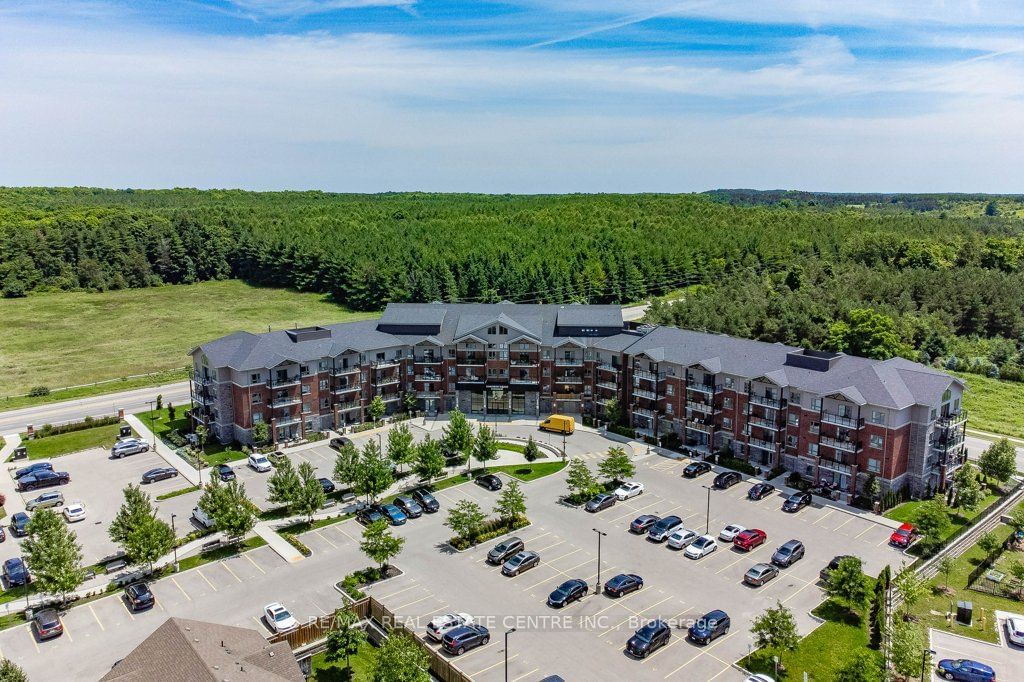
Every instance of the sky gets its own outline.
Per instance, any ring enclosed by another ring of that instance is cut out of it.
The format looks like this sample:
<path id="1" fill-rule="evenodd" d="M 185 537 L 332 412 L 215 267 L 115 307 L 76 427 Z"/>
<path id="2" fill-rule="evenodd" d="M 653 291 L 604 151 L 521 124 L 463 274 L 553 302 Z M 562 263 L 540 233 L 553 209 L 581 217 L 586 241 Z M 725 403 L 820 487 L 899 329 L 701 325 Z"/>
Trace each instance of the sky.
<path id="1" fill-rule="evenodd" d="M 1024 3 L 1019 0 L 676 0 L 0 0 L 0 186 L 57 185 L 325 190 L 342 192 L 421 191 L 512 193 L 617 192 L 690 192 L 722 187 L 887 192 L 1024 192 Z"/>

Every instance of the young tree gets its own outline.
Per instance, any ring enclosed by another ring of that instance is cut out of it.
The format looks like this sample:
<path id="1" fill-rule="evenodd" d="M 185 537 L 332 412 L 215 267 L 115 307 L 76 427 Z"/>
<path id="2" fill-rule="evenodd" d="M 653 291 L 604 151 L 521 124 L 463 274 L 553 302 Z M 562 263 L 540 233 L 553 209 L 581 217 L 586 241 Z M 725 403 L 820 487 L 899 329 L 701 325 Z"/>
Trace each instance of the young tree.
<path id="1" fill-rule="evenodd" d="M 478 433 L 475 439 L 472 451 L 472 456 L 482 465 L 486 467 L 486 463 L 496 458 L 499 447 L 492 430 L 485 425 L 481 425 L 478 430 Z"/>
<path id="2" fill-rule="evenodd" d="M 884 682 L 884 669 L 881 657 L 875 652 L 861 649 L 836 673 L 835 682 Z"/>
<path id="3" fill-rule="evenodd" d="M 460 538 L 471 541 L 475 538 L 486 517 L 477 503 L 470 500 L 460 500 L 449 510 L 445 525 L 449 528 Z"/>
<path id="4" fill-rule="evenodd" d="M 429 484 L 433 479 L 443 475 L 445 468 L 445 461 L 442 451 L 440 442 L 431 439 L 429 435 L 416 447 L 416 458 L 413 468 L 416 475 Z"/>
<path id="5" fill-rule="evenodd" d="M 366 630 L 355 626 L 359 619 L 353 611 L 346 609 L 337 609 L 334 615 L 333 625 L 327 636 L 325 644 L 325 658 L 330 664 L 345 660 L 345 669 L 351 669 L 350 657 L 359 651 L 361 647 L 367 640 Z"/>
<path id="6" fill-rule="evenodd" d="M 893 624 L 889 641 L 889 659 L 896 672 L 905 677 L 919 676 L 922 666 L 922 656 L 927 649 L 928 641 L 921 627 L 914 622 L 901 619 L 896 619 Z M 926 661 L 925 668 L 930 667 L 930 663 Z"/>
<path id="7" fill-rule="evenodd" d="M 176 409 L 173 403 L 169 402 L 167 407 L 168 411 L 168 418 L 170 422 L 175 421 L 176 417 Z"/>
<path id="8" fill-rule="evenodd" d="M 987 555 L 991 554 L 999 547 L 1001 543 L 998 537 L 992 532 L 986 532 L 979 537 L 977 543 L 978 545 Z"/>
<path id="9" fill-rule="evenodd" d="M 598 470 L 601 475 L 615 483 L 620 483 L 635 475 L 635 466 L 624 449 L 620 447 L 610 447 L 606 456 L 598 466 Z"/>
<path id="10" fill-rule="evenodd" d="M 300 464 L 297 477 L 299 484 L 292 508 L 297 512 L 306 516 L 307 522 L 311 522 L 314 514 L 323 507 L 326 501 L 326 494 L 313 466 L 310 462 L 305 461 Z"/>
<path id="11" fill-rule="evenodd" d="M 266 422 L 261 421 L 255 423 L 252 428 L 252 438 L 255 446 L 260 446 L 266 444 L 269 440 L 270 437 L 269 426 Z"/>
<path id="12" fill-rule="evenodd" d="M 1011 576 L 1015 579 L 1018 597 L 1024 592 L 1024 561 L 1018 558 L 1015 558 L 1009 562 L 1007 569 Z"/>
<path id="13" fill-rule="evenodd" d="M 541 456 L 539 449 L 532 435 L 530 435 L 524 449 L 524 457 L 527 462 L 533 462 Z"/>
<path id="14" fill-rule="evenodd" d="M 515 480 L 511 480 L 504 488 L 495 505 L 494 512 L 503 520 L 508 523 L 526 515 L 526 504 L 525 497 L 520 487 L 519 483 Z"/>
<path id="15" fill-rule="evenodd" d="M 794 650 L 799 642 L 799 636 L 793 612 L 777 600 L 777 606 L 768 608 L 764 613 L 754 619 L 751 629 L 755 639 L 755 645 L 759 648 L 764 648 L 779 653 L 785 650 Z"/>
<path id="16" fill-rule="evenodd" d="M 301 482 L 289 457 L 283 457 L 276 465 L 274 471 L 267 481 L 268 496 L 267 501 L 284 506 L 290 510 L 294 509 L 299 497 Z"/>
<path id="17" fill-rule="evenodd" d="M 205 455 L 205 445 L 209 436 L 209 429 L 204 425 L 200 425 L 194 431 L 201 452 Z"/>
<path id="18" fill-rule="evenodd" d="M 345 443 L 339 450 L 336 455 L 333 471 L 333 479 L 345 485 L 354 487 L 359 478 L 359 474 L 360 454 L 357 448 L 351 443 Z"/>
<path id="19" fill-rule="evenodd" d="M 130 484 L 123 492 L 124 502 L 108 528 L 108 532 L 112 540 L 121 547 L 125 554 L 126 561 L 131 564 L 148 564 L 151 573 L 154 562 L 172 550 L 176 539 L 170 525 L 157 517 L 149 496 L 136 485 Z"/>
<path id="20" fill-rule="evenodd" d="M 377 394 L 371 401 L 367 407 L 367 413 L 373 423 L 379 422 L 386 412 L 386 406 L 381 396 Z"/>
<path id="21" fill-rule="evenodd" d="M 226 534 L 228 538 L 233 540 L 240 539 L 253 528 L 257 520 L 257 507 L 246 497 L 245 486 L 236 480 L 223 485 L 217 476 L 210 477 L 210 482 L 205 489 L 198 503 L 199 508 L 213 520 L 216 529 Z"/>
<path id="22" fill-rule="evenodd" d="M 1018 505 L 1010 514 L 1010 520 L 1012 527 L 1016 530 L 1024 530 L 1024 505 Z"/>
<path id="23" fill-rule="evenodd" d="M 62 605 L 66 600 L 67 594 L 75 590 L 85 579 L 85 571 L 82 567 L 82 555 L 81 548 L 74 533 L 57 513 L 48 508 L 35 511 L 26 527 L 27 536 L 22 543 L 22 550 L 36 586 L 43 593 L 60 596 Z"/>
<path id="24" fill-rule="evenodd" d="M 363 447 L 357 472 L 357 478 L 355 482 L 355 492 L 360 495 L 365 495 L 371 503 L 394 483 L 394 476 L 389 461 L 383 455 L 376 440 L 369 440 Z"/>
<path id="25" fill-rule="evenodd" d="M 1006 438 L 1002 438 L 988 447 L 979 458 L 978 464 L 981 471 L 984 475 L 1004 483 L 1010 479 L 1016 471 L 1016 449 Z"/>
<path id="26" fill-rule="evenodd" d="M 0 664 L 0 682 L 28 682 L 28 676 L 19 666 L 8 659 L 4 659 Z"/>
<path id="27" fill-rule="evenodd" d="M 403 549 L 405 542 L 405 538 L 393 535 L 390 530 L 387 521 L 381 519 L 370 524 L 364 528 L 360 545 L 361 551 L 369 558 L 378 564 L 382 573 L 388 565 L 388 561 L 399 554 Z"/>
<path id="28" fill-rule="evenodd" d="M 848 557 L 841 560 L 836 569 L 830 572 L 824 586 L 825 594 L 844 603 L 852 610 L 859 609 L 866 601 L 868 594 L 868 590 L 860 559 L 856 557 Z"/>
<path id="29" fill-rule="evenodd" d="M 407 391 L 403 396 L 403 405 L 406 411 L 409 415 L 413 415 L 417 409 L 417 400 L 415 392 L 411 391 Z"/>
<path id="30" fill-rule="evenodd" d="M 863 494 L 873 502 L 877 500 L 881 493 L 881 484 L 876 474 L 870 472 L 865 482 L 863 489 Z"/>
<path id="31" fill-rule="evenodd" d="M 893 580 L 893 584 L 897 592 L 902 599 L 902 604 L 904 613 L 909 613 L 911 609 L 925 594 L 927 590 L 927 581 L 908 565 L 901 569 L 896 575 Z"/>
<path id="32" fill-rule="evenodd" d="M 570 498 L 574 500 L 582 500 L 593 496 L 600 490 L 600 486 L 590 469 L 583 460 L 577 457 L 572 459 L 569 464 L 567 470 L 567 485 L 570 492 Z"/>
<path id="33" fill-rule="evenodd" d="M 430 682 L 429 663 L 429 658 L 422 648 L 407 635 L 395 632 L 387 638 L 377 653 L 373 671 L 372 682 Z"/>
<path id="34" fill-rule="evenodd" d="M 938 571 L 944 575 L 944 585 L 947 590 L 949 589 L 949 577 L 955 568 L 955 560 L 947 554 L 941 557 L 936 564 Z"/>
<path id="35" fill-rule="evenodd" d="M 621 424 L 624 420 L 624 412 L 621 405 L 617 399 L 613 398 L 606 401 L 604 404 L 605 415 L 611 424 Z"/>
<path id="36" fill-rule="evenodd" d="M 155 410 L 160 411 L 163 407 L 163 394 L 157 394 L 155 404 Z"/>
<path id="37" fill-rule="evenodd" d="M 978 481 L 977 471 L 971 463 L 967 462 L 954 473 L 953 479 L 956 497 L 956 505 L 968 511 L 974 511 L 980 504 L 984 496 L 981 486 Z"/>
<path id="38" fill-rule="evenodd" d="M 921 504 L 914 516 L 913 522 L 922 536 L 920 543 L 926 554 L 930 554 L 940 546 L 951 525 L 946 507 L 940 501 L 933 499 Z"/>
<path id="39" fill-rule="evenodd" d="M 473 448 L 473 435 L 472 428 L 465 416 L 460 410 L 456 409 L 448 413 L 449 423 L 443 428 L 441 442 L 443 451 L 446 457 L 455 457 L 468 458 Z"/>
<path id="40" fill-rule="evenodd" d="M 390 430 L 388 435 L 387 450 L 387 456 L 396 466 L 400 470 L 401 466 L 410 463 L 414 459 L 416 452 L 413 442 L 414 438 L 413 434 L 407 424 L 401 423 Z"/>

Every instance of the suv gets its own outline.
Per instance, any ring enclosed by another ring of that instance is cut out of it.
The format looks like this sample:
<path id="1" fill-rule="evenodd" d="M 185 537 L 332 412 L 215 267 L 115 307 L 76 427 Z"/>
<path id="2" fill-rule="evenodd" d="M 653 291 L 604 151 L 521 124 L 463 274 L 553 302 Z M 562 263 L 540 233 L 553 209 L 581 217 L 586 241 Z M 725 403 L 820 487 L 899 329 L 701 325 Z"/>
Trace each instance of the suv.
<path id="1" fill-rule="evenodd" d="M 394 504 L 400 508 L 405 513 L 408 518 L 418 518 L 422 516 L 423 508 L 414 500 L 408 496 L 399 496 L 394 500 Z"/>
<path id="2" fill-rule="evenodd" d="M 715 639 L 728 633 L 731 624 L 729 616 L 723 610 L 715 610 L 706 614 L 699 619 L 689 628 L 688 633 L 689 638 L 695 642 L 707 645 Z"/>
<path id="3" fill-rule="evenodd" d="M 155 603 L 155 598 L 147 583 L 140 581 L 127 586 L 124 591 L 125 598 L 133 611 L 136 611 L 152 607 Z"/>
<path id="4" fill-rule="evenodd" d="M 664 541 L 674 532 L 682 527 L 683 522 L 680 516 L 672 515 L 661 519 L 654 524 L 649 530 L 647 539 L 654 542 L 660 542 Z"/>
<path id="5" fill-rule="evenodd" d="M 845 559 L 853 559 L 857 557 L 850 555 L 838 555 L 833 558 L 826 567 L 821 570 L 819 574 L 820 579 L 827 582 L 830 573 L 838 567 L 840 562 Z"/>
<path id="6" fill-rule="evenodd" d="M 891 534 L 889 542 L 891 545 L 902 548 L 906 548 L 911 544 L 919 537 L 919 533 L 915 527 L 909 523 L 904 523 L 895 531 Z"/>
<path id="7" fill-rule="evenodd" d="M 62 493 L 58 491 L 44 493 L 27 502 L 25 506 L 27 511 L 31 512 L 43 508 L 56 507 L 64 504 L 64 498 Z"/>
<path id="8" fill-rule="evenodd" d="M 460 655 L 477 646 L 485 646 L 489 641 L 489 632 L 487 628 L 478 624 L 470 623 L 453 629 L 442 636 L 442 647 L 451 654 Z"/>
<path id="9" fill-rule="evenodd" d="M 757 529 L 748 529 L 739 533 L 735 538 L 733 542 L 734 547 L 741 550 L 750 551 L 767 541 L 767 535 L 763 530 Z"/>
<path id="10" fill-rule="evenodd" d="M 637 658 L 644 658 L 660 647 L 666 645 L 671 637 L 671 629 L 664 621 L 656 620 L 639 628 L 631 638 L 627 641 L 626 650 L 628 654 Z"/>
<path id="11" fill-rule="evenodd" d="M 150 447 L 149 443 L 138 438 L 127 438 L 114 444 L 111 450 L 111 454 L 112 458 L 121 458 L 132 455 L 147 452 Z"/>
<path id="12" fill-rule="evenodd" d="M 22 537 L 27 535 L 27 531 L 26 527 L 30 520 L 30 516 L 24 512 L 17 512 L 11 516 L 11 522 L 10 526 L 12 534 L 16 537 Z"/>
<path id="13" fill-rule="evenodd" d="M 384 514 L 375 504 L 358 510 L 356 514 L 356 519 L 361 523 L 368 526 L 380 520 L 384 519 Z"/>
<path id="14" fill-rule="evenodd" d="M 787 512 L 794 513 L 811 504 L 812 498 L 810 494 L 805 492 L 793 492 L 782 505 L 782 511 Z"/>
<path id="15" fill-rule="evenodd" d="M 771 484 L 762 482 L 763 483 L 758 483 L 751 487 L 748 492 L 748 498 L 754 501 L 758 501 L 762 499 L 775 491 L 775 486 Z"/>
<path id="16" fill-rule="evenodd" d="M 788 541 L 778 548 L 771 558 L 771 562 L 776 565 L 782 567 L 789 567 L 795 562 L 803 558 L 805 551 L 803 543 L 798 540 L 793 539 Z"/>
<path id="17" fill-rule="evenodd" d="M 465 613 L 451 613 L 433 618 L 428 624 L 426 629 L 429 637 L 434 640 L 440 642 L 445 634 L 456 628 L 473 623 L 473 617 Z"/>
<path id="18" fill-rule="evenodd" d="M 223 463 L 218 465 L 216 470 L 220 480 L 225 482 L 228 481 L 235 480 L 237 476 L 232 467 L 229 464 Z"/>
<path id="19" fill-rule="evenodd" d="M 57 611 L 52 608 L 46 608 L 35 613 L 33 620 L 33 625 L 40 640 L 45 640 L 59 636 L 63 633 L 63 626 Z"/>
<path id="20" fill-rule="evenodd" d="M 490 491 L 496 491 L 502 489 L 502 482 L 500 478 L 493 474 L 485 474 L 475 479 L 474 482 Z"/>
<path id="21" fill-rule="evenodd" d="M 716 476 L 713 482 L 713 487 L 721 489 L 727 489 L 740 482 L 742 477 L 738 472 L 732 471 L 728 471 L 720 473 Z"/>
<path id="22" fill-rule="evenodd" d="M 704 473 L 710 472 L 713 469 L 709 463 L 702 461 L 692 462 L 685 467 L 683 471 L 683 476 L 687 478 L 695 478 Z"/>
<path id="23" fill-rule="evenodd" d="M 31 582 L 31 579 L 24 561 L 21 557 L 14 557 L 4 561 L 2 571 L 3 577 L 7 584 L 8 588 L 18 586 L 25 585 Z"/>
<path id="24" fill-rule="evenodd" d="M 501 542 L 491 549 L 487 556 L 487 562 L 494 565 L 501 564 L 525 548 L 524 542 L 519 537 L 511 537 Z"/>
<path id="25" fill-rule="evenodd" d="M 330 439 L 329 443 L 329 447 L 336 450 L 341 450 L 345 446 L 353 444 L 352 440 L 346 437 L 342 436 Z"/>
<path id="26" fill-rule="evenodd" d="M 610 493 L 601 493 L 596 496 L 586 503 L 585 508 L 587 512 L 595 513 L 602 510 L 609 508 L 615 504 L 616 500 L 616 496 Z"/>
<path id="27" fill-rule="evenodd" d="M 439 503 L 430 492 L 423 489 L 418 489 L 412 492 L 412 497 L 423 509 L 427 513 L 433 513 L 439 510 Z"/>
<path id="28" fill-rule="evenodd" d="M 661 518 L 655 515 L 645 514 L 638 517 L 631 522 L 629 529 L 630 532 L 637 534 L 647 533 L 653 525 L 659 521 Z"/>
<path id="29" fill-rule="evenodd" d="M 202 528 L 207 529 L 214 527 L 215 523 L 199 506 L 195 506 L 192 511 L 191 518 L 195 520 Z"/>
<path id="30" fill-rule="evenodd" d="M 258 472 L 263 473 L 271 471 L 273 467 L 270 461 L 264 454 L 254 453 L 248 456 L 247 461 L 248 466 Z"/>

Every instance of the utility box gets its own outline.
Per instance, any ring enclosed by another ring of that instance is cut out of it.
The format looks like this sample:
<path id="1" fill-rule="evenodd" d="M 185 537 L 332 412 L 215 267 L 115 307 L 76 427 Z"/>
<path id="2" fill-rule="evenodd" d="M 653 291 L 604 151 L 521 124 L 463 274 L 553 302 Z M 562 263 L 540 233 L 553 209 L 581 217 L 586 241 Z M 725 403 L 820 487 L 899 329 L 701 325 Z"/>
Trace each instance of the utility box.
<path id="1" fill-rule="evenodd" d="M 957 601 L 957 607 L 956 618 L 959 623 L 966 625 L 970 625 L 972 621 L 973 611 L 973 603 L 970 601 Z"/>
<path id="2" fill-rule="evenodd" d="M 26 459 L 28 456 L 27 447 L 23 446 L 18 446 L 20 447 L 16 447 L 13 453 L 13 459 L 17 460 L 20 459 Z"/>
<path id="3" fill-rule="evenodd" d="M 119 437 L 124 438 L 131 437 L 132 433 L 131 425 L 121 425 L 119 431 Z"/>

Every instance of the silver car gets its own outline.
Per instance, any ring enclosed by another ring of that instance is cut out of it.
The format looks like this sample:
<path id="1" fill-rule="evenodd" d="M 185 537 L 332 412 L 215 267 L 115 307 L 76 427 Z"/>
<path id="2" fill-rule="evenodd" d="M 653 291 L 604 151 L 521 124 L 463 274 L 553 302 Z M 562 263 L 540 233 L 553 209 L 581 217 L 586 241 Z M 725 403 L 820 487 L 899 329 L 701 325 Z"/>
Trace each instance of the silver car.
<path id="1" fill-rule="evenodd" d="M 537 552 L 527 550 L 518 553 L 503 564 L 502 573 L 507 576 L 515 576 L 540 564 L 540 558 Z"/>
<path id="2" fill-rule="evenodd" d="M 148 443 L 138 438 L 128 438 L 118 442 L 111 448 L 111 456 L 114 458 L 120 458 L 131 455 L 147 452 L 150 447 Z"/>
<path id="3" fill-rule="evenodd" d="M 64 504 L 64 498 L 62 492 L 50 492 L 44 493 L 26 503 L 26 510 L 31 512 L 43 508 L 56 507 Z"/>

